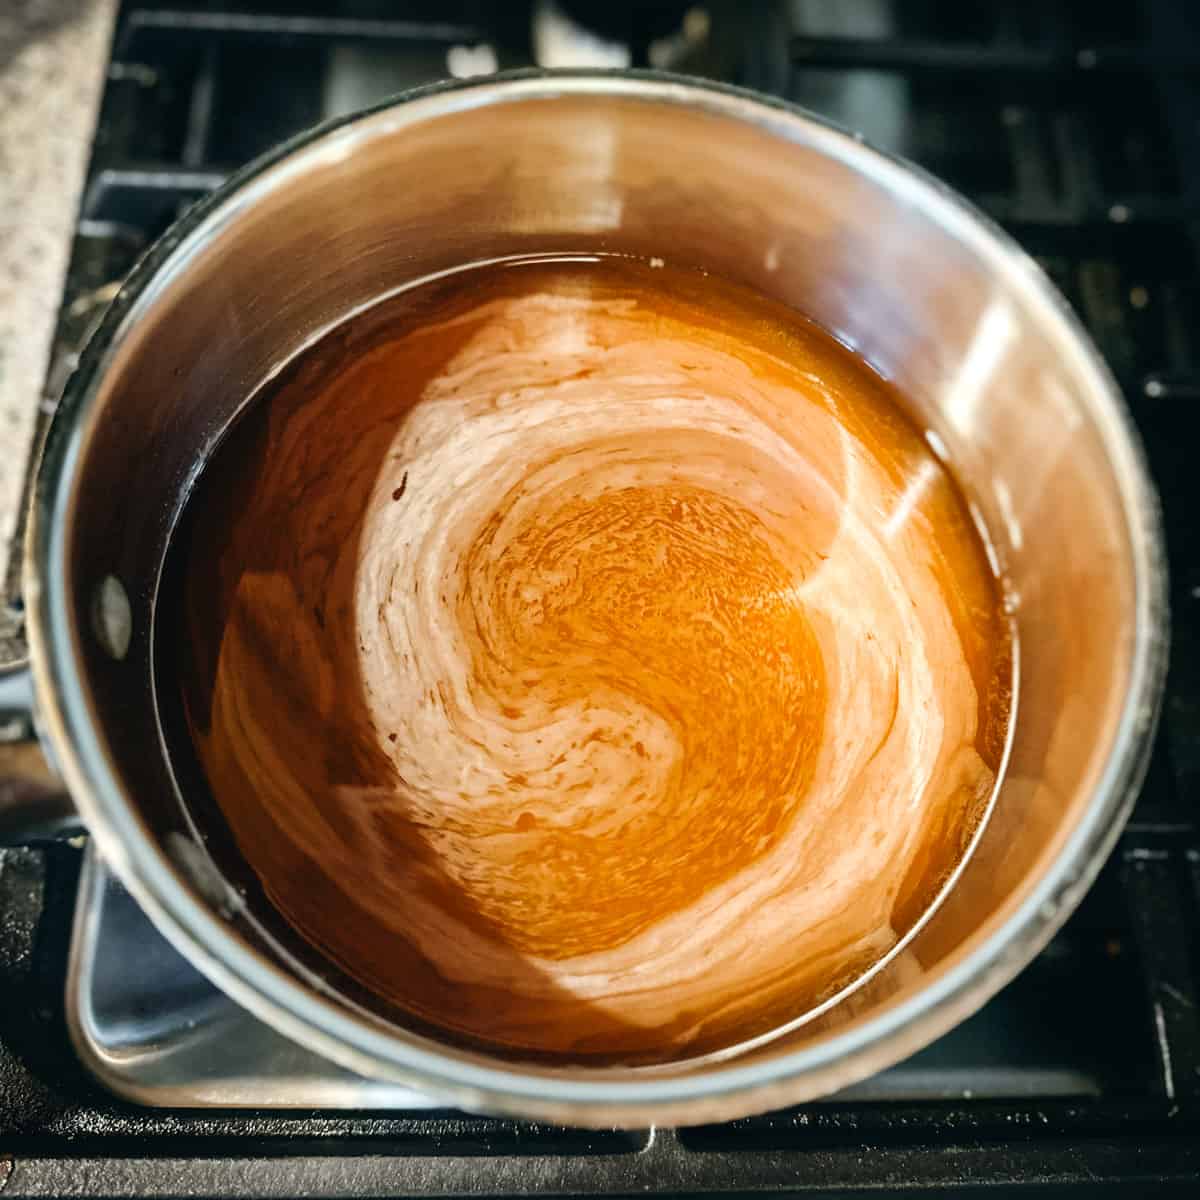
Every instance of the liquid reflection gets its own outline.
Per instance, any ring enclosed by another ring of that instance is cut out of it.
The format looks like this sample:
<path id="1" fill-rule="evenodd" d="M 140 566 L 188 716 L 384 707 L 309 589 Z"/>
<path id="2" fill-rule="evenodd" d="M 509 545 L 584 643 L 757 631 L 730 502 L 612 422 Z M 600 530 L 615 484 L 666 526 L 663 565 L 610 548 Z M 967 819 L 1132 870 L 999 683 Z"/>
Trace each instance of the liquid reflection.
<path id="1" fill-rule="evenodd" d="M 390 1006 L 464 1038 L 523 1052 L 641 1062 L 715 1050 L 795 1019 L 878 961 L 919 918 L 958 857 L 993 786 L 1007 722 L 1009 645 L 997 588 L 960 493 L 880 382 L 835 343 L 788 314 L 712 281 L 668 270 L 580 264 L 481 271 L 362 318 L 289 370 L 205 474 L 187 550 L 186 706 L 202 767 L 242 851 L 289 922 Z"/>

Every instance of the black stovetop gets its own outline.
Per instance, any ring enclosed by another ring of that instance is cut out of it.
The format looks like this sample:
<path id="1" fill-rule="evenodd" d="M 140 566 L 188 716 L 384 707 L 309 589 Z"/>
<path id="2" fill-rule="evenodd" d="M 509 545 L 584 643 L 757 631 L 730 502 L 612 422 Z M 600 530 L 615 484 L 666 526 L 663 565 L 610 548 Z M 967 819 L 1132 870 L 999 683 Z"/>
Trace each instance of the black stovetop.
<path id="1" fill-rule="evenodd" d="M 639 1134 L 583 1133 L 443 1111 L 383 1114 L 141 1109 L 108 1096 L 76 1064 L 64 1026 L 63 987 L 79 849 L 0 851 L 0 1200 L 28 1194 L 339 1195 L 656 1193 L 764 1191 L 829 1195 L 1013 1190 L 1040 1195 L 1200 1193 L 1200 527 L 1200 475 L 1192 465 L 1200 391 L 1200 4 L 1006 0 L 744 0 L 644 5 L 633 20 L 619 15 L 626 5 L 559 1 L 560 9 L 606 25 L 605 61 L 620 61 L 613 37 L 629 38 L 627 61 L 719 75 L 805 104 L 918 161 L 969 195 L 1036 255 L 1081 314 L 1125 389 L 1164 501 L 1172 569 L 1173 649 L 1167 700 L 1148 781 L 1121 845 L 1083 906 L 1037 961 L 978 1015 L 911 1061 L 832 1100 L 720 1127 Z M 88 189 L 82 206 L 47 395 L 59 386 L 82 335 L 135 257 L 183 208 L 251 156 L 316 120 L 466 67 L 527 65 L 553 44 L 532 34 L 531 9 L 551 6 L 446 0 L 196 0 L 172 5 L 126 0 L 117 28 Z"/>

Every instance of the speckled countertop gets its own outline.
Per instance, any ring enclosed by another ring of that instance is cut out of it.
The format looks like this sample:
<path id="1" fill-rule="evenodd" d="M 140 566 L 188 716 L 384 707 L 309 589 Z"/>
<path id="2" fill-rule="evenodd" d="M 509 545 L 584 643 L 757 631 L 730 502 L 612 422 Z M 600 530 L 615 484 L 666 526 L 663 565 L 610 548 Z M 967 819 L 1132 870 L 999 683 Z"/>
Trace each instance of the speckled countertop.
<path id="1" fill-rule="evenodd" d="M 0 0 L 0 582 L 6 578 L 12 538 L 68 258 L 78 202 L 88 159 L 117 0 Z"/>

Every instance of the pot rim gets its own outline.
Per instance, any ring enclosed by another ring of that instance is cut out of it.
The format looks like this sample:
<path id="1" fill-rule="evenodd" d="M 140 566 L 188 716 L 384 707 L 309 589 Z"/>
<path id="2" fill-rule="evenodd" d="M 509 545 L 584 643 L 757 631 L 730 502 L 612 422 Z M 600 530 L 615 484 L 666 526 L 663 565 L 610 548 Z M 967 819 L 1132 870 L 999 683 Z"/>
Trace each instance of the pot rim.
<path id="1" fill-rule="evenodd" d="M 533 70 L 425 86 L 306 131 L 250 163 L 192 208 L 148 250 L 127 278 L 69 378 L 46 440 L 32 498 L 24 571 L 31 658 L 42 726 L 77 805 L 103 856 L 164 935 L 221 989 L 277 1030 L 350 1069 L 403 1082 L 463 1107 L 591 1125 L 681 1124 L 734 1118 L 834 1090 L 906 1057 L 977 1009 L 1030 961 L 1066 919 L 1107 858 L 1131 810 L 1148 761 L 1165 676 L 1168 627 L 1166 569 L 1159 507 L 1131 419 L 1111 374 L 1069 306 L 1035 262 L 1010 237 L 947 185 L 903 159 L 870 147 L 855 135 L 790 103 L 728 85 L 658 72 Z M 886 187 L 889 193 L 930 213 L 1028 302 L 1087 384 L 1091 413 L 1117 482 L 1134 565 L 1134 641 L 1130 682 L 1101 776 L 1061 851 L 1016 911 L 980 945 L 908 999 L 822 1042 L 747 1064 L 719 1062 L 684 1075 L 614 1078 L 612 1073 L 505 1064 L 396 1029 L 323 996 L 244 943 L 188 889 L 129 801 L 101 743 L 79 675 L 78 633 L 69 617 L 67 538 L 76 469 L 99 387 L 117 350 L 168 283 L 222 226 L 266 193 L 288 185 L 320 155 L 349 153 L 362 139 L 392 135 L 412 124 L 489 104 L 583 96 L 685 106 L 753 126 L 785 141 L 803 142 Z"/>

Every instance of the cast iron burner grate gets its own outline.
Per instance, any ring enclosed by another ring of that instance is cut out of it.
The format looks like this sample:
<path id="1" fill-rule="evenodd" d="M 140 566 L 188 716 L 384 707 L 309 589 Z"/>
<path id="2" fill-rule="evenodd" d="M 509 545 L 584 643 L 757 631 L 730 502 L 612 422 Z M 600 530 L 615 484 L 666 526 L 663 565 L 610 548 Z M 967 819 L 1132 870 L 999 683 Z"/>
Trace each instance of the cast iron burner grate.
<path id="1" fill-rule="evenodd" d="M 1200 1183 L 1200 609 L 1200 488 L 1190 443 L 1200 399 L 1200 7 L 1190 3 L 1116 4 L 1085 0 L 961 4 L 928 0 L 713 0 L 702 7 L 658 2 L 629 19 L 623 5 L 559 1 L 558 11 L 604 28 L 590 52 L 718 76 L 797 100 L 924 164 L 974 199 L 1040 259 L 1084 319 L 1124 387 L 1164 500 L 1173 583 L 1174 640 L 1166 706 L 1147 784 L 1118 850 L 1077 914 L 1031 967 L 972 1020 L 908 1062 L 831 1100 L 729 1125 L 680 1131 L 586 1133 L 425 1108 L 383 1113 L 139 1107 L 106 1094 L 79 1063 L 68 1039 L 63 991 L 82 855 L 70 846 L 0 853 L 0 1195 L 375 1195 L 720 1193 L 961 1194 L 1008 1189 L 1031 1195 L 1196 1194 Z M 520 66 L 556 52 L 533 28 L 532 11 L 549 5 L 370 0 L 195 0 L 170 6 L 127 0 L 121 13 L 45 398 L 48 412 L 81 338 L 135 256 L 184 208 L 246 159 L 312 122 L 456 70 Z"/>

